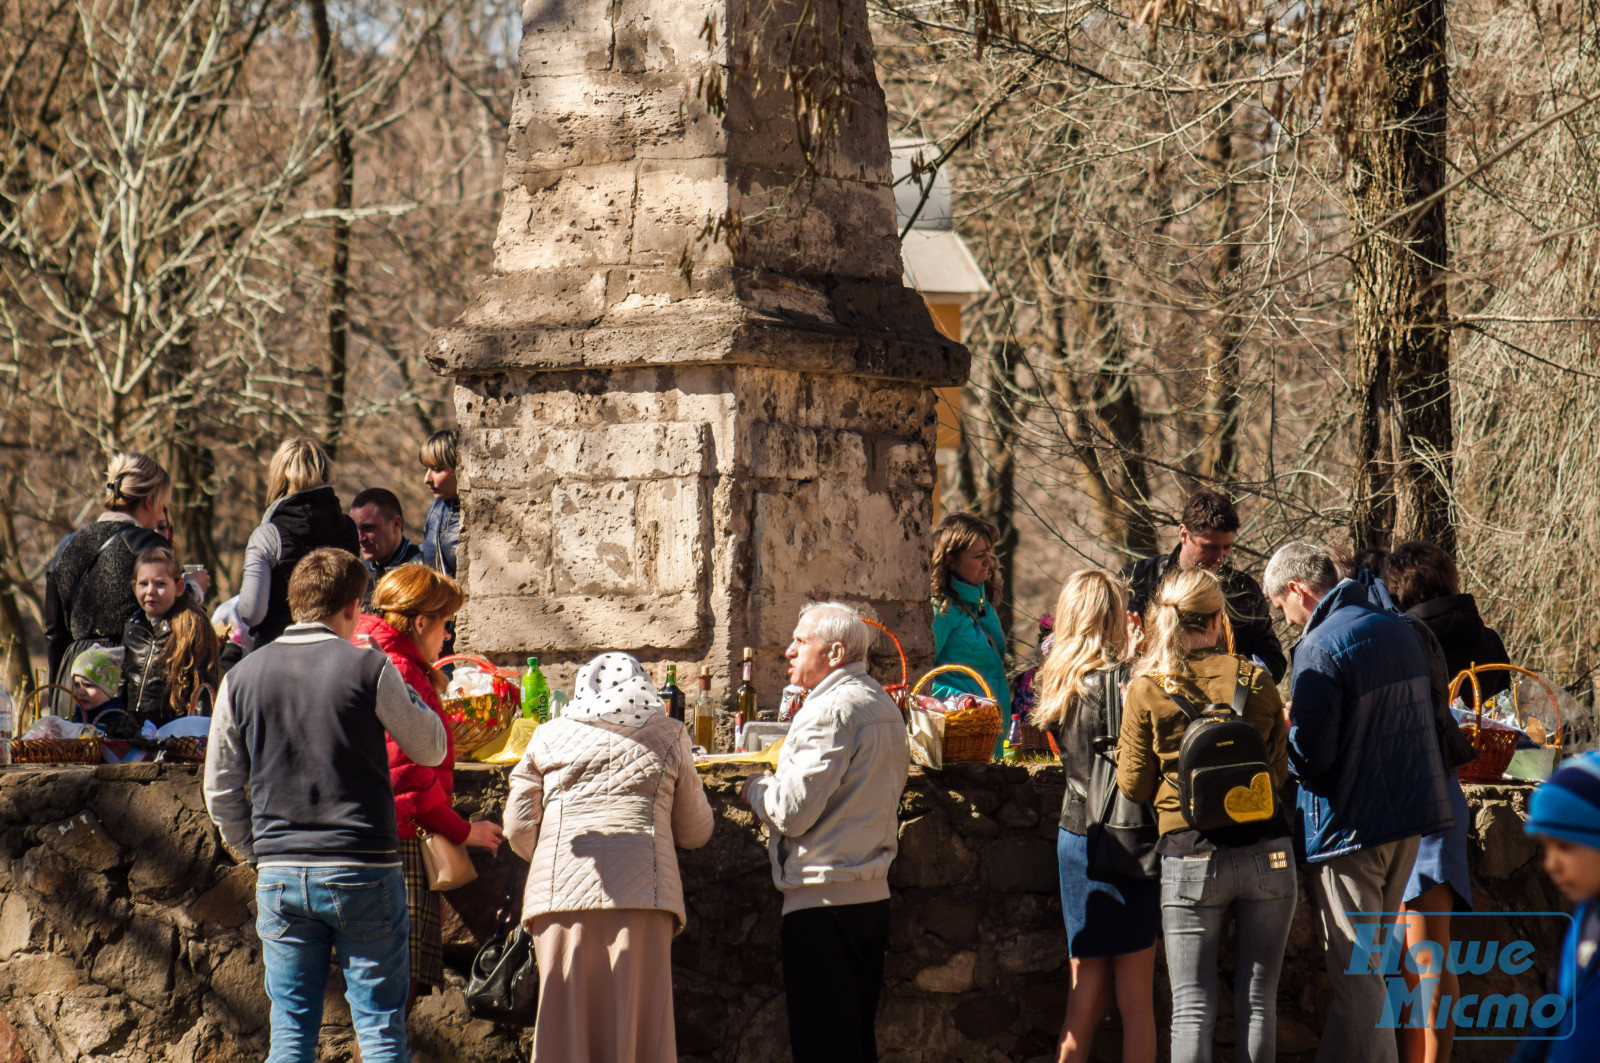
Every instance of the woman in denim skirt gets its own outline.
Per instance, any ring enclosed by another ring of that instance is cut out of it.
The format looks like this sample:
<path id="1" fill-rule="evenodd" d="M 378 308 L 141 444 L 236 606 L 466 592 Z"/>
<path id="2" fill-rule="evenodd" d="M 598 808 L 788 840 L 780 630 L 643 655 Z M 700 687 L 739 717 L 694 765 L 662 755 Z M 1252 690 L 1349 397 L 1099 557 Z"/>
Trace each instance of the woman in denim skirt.
<path id="1" fill-rule="evenodd" d="M 1287 776 L 1287 732 L 1282 702 L 1268 672 L 1233 653 L 1223 590 L 1214 575 L 1199 568 L 1171 572 L 1159 587 L 1145 616 L 1146 646 L 1129 685 L 1119 742 L 1118 786 L 1133 801 L 1154 800 L 1160 828 L 1162 926 L 1173 996 L 1172 1053 L 1173 1063 L 1210 1063 L 1217 1015 L 1219 951 L 1230 909 L 1235 919 L 1234 1000 L 1238 1060 L 1265 1063 L 1275 1058 L 1277 986 L 1296 898 L 1295 868 L 1287 819 L 1277 793 Z M 1271 785 L 1249 809 L 1240 804 L 1241 823 L 1203 833 L 1189 827 L 1181 811 L 1175 781 L 1183 738 L 1190 720 L 1171 695 L 1183 696 L 1196 708 L 1232 701 L 1237 683 L 1245 688 L 1242 714 L 1264 737 Z"/>
<path id="2" fill-rule="evenodd" d="M 1086 805 L 1097 739 L 1113 734 L 1107 712 L 1120 703 L 1120 688 L 1127 678 L 1128 639 L 1124 585 L 1108 572 L 1090 568 L 1073 574 L 1064 584 L 1056 608 L 1054 641 L 1037 677 L 1038 700 L 1029 721 L 1053 735 L 1064 770 L 1065 788 L 1057 838 L 1061 901 L 1068 939 L 1071 985 L 1058 1047 L 1058 1063 L 1073 1063 L 1087 1058 L 1095 1029 L 1110 1008 L 1113 994 L 1123 1023 L 1123 1063 L 1153 1063 L 1156 1051 L 1152 990 L 1156 938 L 1159 931 L 1159 883 L 1154 880 L 1099 881 L 1090 877 L 1086 832 L 1090 815 Z"/>

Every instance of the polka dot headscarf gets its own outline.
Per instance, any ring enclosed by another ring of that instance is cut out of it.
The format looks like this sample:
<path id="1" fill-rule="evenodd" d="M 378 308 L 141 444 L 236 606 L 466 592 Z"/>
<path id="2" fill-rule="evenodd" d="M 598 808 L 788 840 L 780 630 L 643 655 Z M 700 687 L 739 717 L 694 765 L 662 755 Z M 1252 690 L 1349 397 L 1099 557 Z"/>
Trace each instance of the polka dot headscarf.
<path id="1" fill-rule="evenodd" d="M 636 659 L 626 653 L 610 652 L 594 658 L 579 671 L 574 690 L 574 699 L 564 711 L 563 716 L 594 719 L 621 726 L 637 728 L 664 709 L 664 705 L 647 674 Z"/>

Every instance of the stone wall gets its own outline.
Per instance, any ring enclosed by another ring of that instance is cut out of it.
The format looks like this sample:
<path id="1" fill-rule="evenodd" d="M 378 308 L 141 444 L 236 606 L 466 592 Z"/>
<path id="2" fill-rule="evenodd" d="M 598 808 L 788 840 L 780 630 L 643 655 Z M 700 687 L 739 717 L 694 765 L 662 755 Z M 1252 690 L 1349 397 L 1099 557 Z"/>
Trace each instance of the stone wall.
<path id="1" fill-rule="evenodd" d="M 230 861 L 205 817 L 195 768 L 135 765 L 0 771 L 0 1062 L 232 1063 L 263 1058 L 268 1013 L 253 922 L 253 875 Z M 990 766 L 914 773 L 902 806 L 901 850 L 892 872 L 896 906 L 879 1040 L 887 1063 L 1048 1059 L 1065 1005 L 1065 962 L 1053 844 L 1061 787 L 1059 768 Z M 690 926 L 673 947 L 680 1052 L 688 1063 L 775 1063 L 788 1058 L 778 959 L 779 905 L 755 822 L 733 799 L 740 774 L 723 768 L 707 777 L 719 823 L 710 845 L 681 855 Z M 1478 911 L 1529 912 L 1561 907 L 1521 830 L 1527 787 L 1472 787 L 1473 855 Z M 467 1020 L 458 974 L 447 991 L 424 998 L 412 1017 L 418 1061 L 509 1063 L 527 1059 L 526 1034 Z M 1279 1000 L 1280 1060 L 1310 1060 L 1325 1015 L 1326 985 L 1306 898 L 1301 892 Z M 446 910 L 447 963 L 461 970 L 472 953 L 473 930 L 489 927 L 509 861 L 484 861 L 481 881 L 450 897 L 457 911 Z M 461 811 L 495 811 L 504 797 L 504 774 L 465 766 L 457 773 Z M 321 1060 L 349 1059 L 348 1013 L 331 985 Z M 1497 935 L 1539 937 L 1547 927 L 1511 914 L 1495 922 Z M 1467 1061 L 1505 1058 L 1502 1042 L 1461 1042 L 1455 1056 Z M 1156 998 L 1164 1059 L 1169 1015 L 1168 988 L 1158 966 Z M 1097 1039 L 1096 1058 L 1115 1059 L 1118 1029 L 1112 1018 Z M 1219 1041 L 1232 1042 L 1231 995 L 1223 989 Z"/>

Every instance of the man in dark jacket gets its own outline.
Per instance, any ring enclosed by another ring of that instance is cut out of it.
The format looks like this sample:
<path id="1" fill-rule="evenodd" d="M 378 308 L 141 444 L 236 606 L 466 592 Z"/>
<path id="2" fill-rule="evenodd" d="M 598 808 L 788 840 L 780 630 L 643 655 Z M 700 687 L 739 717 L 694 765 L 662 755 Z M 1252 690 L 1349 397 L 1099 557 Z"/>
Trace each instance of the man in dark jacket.
<path id="1" fill-rule="evenodd" d="M 398 497 L 386 488 L 366 488 L 352 499 L 350 515 L 357 528 L 362 558 L 369 574 L 369 587 L 363 602 L 363 609 L 369 608 L 373 589 L 386 572 L 405 564 L 423 562 L 423 551 L 404 534 L 403 512 Z"/>
<path id="2" fill-rule="evenodd" d="M 1140 616 L 1163 578 L 1176 566 L 1182 569 L 1203 568 L 1216 573 L 1225 595 L 1237 654 L 1254 658 L 1271 673 L 1274 682 L 1281 681 L 1288 664 L 1274 631 L 1268 603 L 1255 579 L 1226 564 L 1240 523 L 1236 510 L 1228 500 L 1216 492 L 1202 489 L 1191 496 L 1185 504 L 1179 529 L 1179 543 L 1169 555 L 1136 561 L 1124 567 L 1120 576 L 1130 584 L 1129 613 Z"/>
<path id="3" fill-rule="evenodd" d="M 1380 583 L 1340 580 L 1328 552 L 1310 544 L 1292 541 L 1275 552 L 1264 573 L 1267 595 L 1290 623 L 1304 630 L 1296 649 L 1289 713 L 1288 762 L 1300 785 L 1299 804 L 1333 997 L 1317 1060 L 1321 1063 L 1384 1063 L 1399 1058 L 1394 1030 L 1377 1028 L 1385 1005 L 1384 947 L 1403 947 L 1403 938 L 1390 936 L 1398 909 L 1422 836 L 1449 828 L 1454 823 L 1436 728 L 1429 658 L 1422 639 L 1396 611 Z"/>
<path id="4" fill-rule="evenodd" d="M 208 744 L 203 790 L 209 814 L 232 850 L 257 869 L 257 921 L 271 1011 L 271 1059 L 309 1059 L 315 1054 L 331 954 L 337 951 L 360 1050 L 366 1063 L 410 1063 L 405 1017 L 410 978 L 409 920 L 385 734 L 415 763 L 437 766 L 448 753 L 447 735 L 437 714 L 416 699 L 383 651 L 353 645 L 367 573 L 357 559 L 341 549 L 321 547 L 295 565 L 287 595 L 295 622 L 277 640 L 243 659 L 221 683 Z"/>

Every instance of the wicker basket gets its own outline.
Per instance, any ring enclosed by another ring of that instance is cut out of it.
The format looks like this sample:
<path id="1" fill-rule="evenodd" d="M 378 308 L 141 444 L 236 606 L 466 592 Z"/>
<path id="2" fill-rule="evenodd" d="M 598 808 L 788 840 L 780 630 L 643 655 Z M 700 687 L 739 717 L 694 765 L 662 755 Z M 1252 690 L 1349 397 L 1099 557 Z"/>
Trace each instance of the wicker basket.
<path id="1" fill-rule="evenodd" d="M 963 665 L 948 664 L 934 668 L 920 679 L 910 693 L 915 697 L 934 676 L 951 673 L 963 674 L 975 679 L 984 693 L 985 701 L 971 708 L 945 712 L 946 724 L 943 759 L 944 763 L 989 763 L 993 758 L 994 746 L 1003 728 L 1003 723 L 991 688 L 979 673 Z"/>
<path id="2" fill-rule="evenodd" d="M 865 623 L 887 635 L 892 642 L 899 656 L 901 675 L 900 683 L 894 684 L 884 684 L 884 690 L 898 705 L 904 718 L 908 712 L 911 695 L 910 690 L 908 661 L 902 644 L 892 631 L 878 621 L 863 617 Z"/>
<path id="3" fill-rule="evenodd" d="M 10 762 L 14 764 L 30 763 L 43 764 L 100 763 L 103 758 L 103 737 L 97 733 L 86 737 L 63 739 L 12 739 L 10 746 Z M 39 687 L 22 699 L 18 719 L 19 730 L 23 730 L 44 715 L 44 698 L 52 692 L 64 692 L 72 709 L 79 709 L 70 688 L 53 684 Z"/>
<path id="4" fill-rule="evenodd" d="M 97 734 L 87 738 L 55 739 L 13 740 L 10 749 L 12 763 L 59 764 L 81 763 L 86 764 L 99 764 L 103 758 L 103 738 Z"/>
<path id="5" fill-rule="evenodd" d="M 1458 777 L 1461 782 L 1482 783 L 1491 783 L 1500 781 L 1514 754 L 1518 736 L 1516 731 L 1467 726 L 1462 729 L 1479 753 L 1476 759 L 1458 768 Z"/>
<path id="6" fill-rule="evenodd" d="M 1012 751 L 1023 755 L 1046 754 L 1053 752 L 1052 744 L 1047 733 L 1031 724 L 1026 718 L 1019 719 L 1018 740 Z"/>
<path id="7" fill-rule="evenodd" d="M 198 764 L 205 763 L 208 738 L 197 736 L 183 736 L 168 740 L 166 748 L 166 757 L 170 762 Z"/>
<path id="8" fill-rule="evenodd" d="M 78 721 L 82 722 L 82 711 L 77 704 L 71 688 L 57 684 L 48 684 L 37 687 L 19 698 L 18 709 L 14 723 L 17 733 L 25 732 L 30 726 L 45 714 L 45 700 L 47 696 L 53 696 L 52 692 L 59 692 L 65 694 L 69 713 L 75 713 Z"/>
<path id="9" fill-rule="evenodd" d="M 1482 697 L 1478 676 L 1481 672 L 1501 670 L 1528 676 L 1539 682 L 1550 694 L 1551 705 L 1557 715 L 1557 725 L 1554 729 L 1554 740 L 1546 743 L 1546 748 L 1560 748 L 1562 743 L 1559 703 L 1554 689 L 1544 677 L 1527 669 L 1508 664 L 1472 665 L 1453 678 L 1447 699 L 1453 704 L 1464 679 L 1471 681 L 1476 725 L 1462 728 L 1478 751 L 1477 759 L 1459 768 L 1458 777 L 1462 782 L 1491 783 L 1500 781 L 1515 752 L 1519 732 L 1482 727 Z M 1519 723 L 1523 719 L 1514 675 L 1510 686 L 1514 711 L 1518 714 Z"/>
<path id="10" fill-rule="evenodd" d="M 435 663 L 435 667 L 458 663 L 470 664 L 494 678 L 494 693 L 445 700 L 442 705 L 452 725 L 455 755 L 458 760 L 466 758 L 504 733 L 520 713 L 520 700 L 516 686 L 511 681 L 511 673 L 498 668 L 486 659 L 474 655 L 458 654 L 444 657 Z"/>

